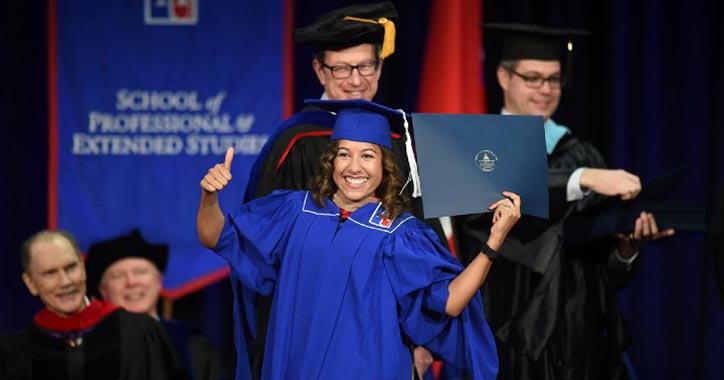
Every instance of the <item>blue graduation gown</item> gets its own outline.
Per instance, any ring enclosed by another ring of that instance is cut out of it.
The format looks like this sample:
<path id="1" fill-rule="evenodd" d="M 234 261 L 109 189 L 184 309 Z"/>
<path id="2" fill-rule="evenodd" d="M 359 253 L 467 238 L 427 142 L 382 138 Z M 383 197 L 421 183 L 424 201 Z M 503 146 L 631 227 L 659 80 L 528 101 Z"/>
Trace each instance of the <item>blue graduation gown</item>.
<path id="1" fill-rule="evenodd" d="M 449 282 L 463 269 L 442 246 L 433 231 L 413 216 L 405 213 L 392 221 L 382 220 L 377 216 L 384 210 L 379 203 L 368 203 L 351 214 L 346 223 L 339 223 L 339 209 L 329 199 L 323 208 L 315 204 L 309 191 L 276 191 L 266 197 L 257 199 L 242 206 L 228 217 L 215 251 L 229 262 L 233 279 L 264 295 L 274 293 L 262 374 L 263 379 L 411 379 L 413 365 L 410 352 L 410 343 L 424 346 L 458 367 L 467 368 L 475 379 L 494 379 L 497 372 L 497 356 L 493 338 L 485 320 L 480 296 L 476 295 L 460 317 L 450 318 L 445 313 Z M 237 334 L 237 347 L 245 344 Z"/>

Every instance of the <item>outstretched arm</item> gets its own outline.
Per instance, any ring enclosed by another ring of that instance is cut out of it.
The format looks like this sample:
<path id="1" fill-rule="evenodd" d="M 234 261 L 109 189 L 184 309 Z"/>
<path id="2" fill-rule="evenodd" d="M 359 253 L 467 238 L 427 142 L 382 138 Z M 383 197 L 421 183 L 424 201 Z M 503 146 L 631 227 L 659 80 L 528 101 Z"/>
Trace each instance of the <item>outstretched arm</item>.
<path id="1" fill-rule="evenodd" d="M 493 260 L 486 254 L 478 254 L 476 258 L 452 281 L 448 287 L 449 295 L 446 306 L 446 313 L 451 316 L 457 316 L 461 313 L 484 282 Z M 502 192 L 506 198 L 498 201 L 488 207 L 490 210 L 494 210 L 493 223 L 486 245 L 496 251 L 501 247 L 508 233 L 521 217 L 520 206 L 520 198 L 517 194 L 510 192 Z"/>
<path id="2" fill-rule="evenodd" d="M 223 189 L 231 181 L 232 177 L 230 172 L 231 164 L 234 154 L 233 148 L 229 148 L 226 153 L 224 163 L 218 164 L 211 168 L 203 178 L 200 183 L 202 190 L 201 198 L 199 208 L 197 215 L 197 231 L 201 244 L 208 248 L 215 248 L 225 222 L 225 218 L 219 206 L 218 201 L 217 192 Z"/>
<path id="3" fill-rule="evenodd" d="M 580 180 L 581 187 L 586 188 L 596 193 L 608 196 L 617 196 L 624 200 L 634 199 L 641 190 L 641 183 L 639 177 L 622 169 L 608 169 L 586 168 L 581 175 Z"/>

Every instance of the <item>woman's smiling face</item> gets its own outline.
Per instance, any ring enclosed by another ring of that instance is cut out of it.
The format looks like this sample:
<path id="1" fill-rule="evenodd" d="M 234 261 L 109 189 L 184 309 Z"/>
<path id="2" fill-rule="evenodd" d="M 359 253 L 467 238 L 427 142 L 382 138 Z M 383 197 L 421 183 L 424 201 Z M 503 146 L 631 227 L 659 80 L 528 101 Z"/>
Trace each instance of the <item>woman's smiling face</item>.
<path id="1" fill-rule="evenodd" d="M 376 199 L 375 193 L 382 181 L 383 172 L 382 163 L 383 156 L 382 149 L 376 144 L 346 140 L 340 140 L 334 163 L 333 179 L 338 189 L 334 197 L 335 204 L 340 207 L 349 211 L 353 211 L 365 204 Z"/>

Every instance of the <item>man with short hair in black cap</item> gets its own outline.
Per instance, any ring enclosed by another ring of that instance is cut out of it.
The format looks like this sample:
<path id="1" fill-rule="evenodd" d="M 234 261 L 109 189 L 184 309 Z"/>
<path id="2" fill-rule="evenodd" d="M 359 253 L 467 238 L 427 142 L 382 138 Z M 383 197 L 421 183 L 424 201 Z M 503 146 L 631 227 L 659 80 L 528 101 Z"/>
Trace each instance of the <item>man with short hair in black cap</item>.
<path id="1" fill-rule="evenodd" d="M 294 42 L 311 46 L 315 50 L 312 67 L 323 89 L 322 99 L 338 100 L 361 99 L 372 100 L 376 95 L 384 61 L 395 49 L 395 32 L 394 21 L 399 16 L 391 1 L 372 4 L 356 5 L 335 10 L 321 16 L 311 25 L 294 30 Z M 244 201 L 265 195 L 276 189 L 305 189 L 315 172 L 319 155 L 328 142 L 334 118 L 329 112 L 309 107 L 293 116 L 277 128 L 265 145 L 252 167 Z M 404 149 L 400 155 L 404 158 Z"/>
<path id="2" fill-rule="evenodd" d="M 92 244 L 87 252 L 86 265 L 88 276 L 89 294 L 99 299 L 104 299 L 135 313 L 146 314 L 158 319 L 158 302 L 162 288 L 163 271 L 165 270 L 168 258 L 168 246 L 164 244 L 157 245 L 148 243 L 141 235 L 139 231 L 135 230 L 129 234 Z"/>
<path id="3" fill-rule="evenodd" d="M 384 60 L 395 51 L 395 21 L 399 16 L 391 1 L 371 4 L 356 5 L 334 10 L 319 17 L 313 24 L 294 30 L 294 42 L 311 46 L 315 51 L 311 66 L 324 90 L 322 99 L 334 100 L 373 99 L 376 95 Z M 248 201 L 268 194 L 275 189 L 305 190 L 316 172 L 320 156 L 329 141 L 335 117 L 330 112 L 313 107 L 308 107 L 286 121 L 275 130 L 257 158 L 251 170 L 244 200 Z M 251 353 L 252 374 L 259 379 L 270 299 L 260 298 L 256 320 L 258 327 L 249 326 L 256 332 L 256 347 Z M 393 131 L 392 150 L 404 178 L 408 178 L 411 170 L 407 151 L 413 148 L 405 145 L 404 131 Z M 424 372 L 431 361 L 431 356 L 419 348 L 417 352 L 420 372 Z M 413 198 L 412 211 L 415 216 L 422 218 L 422 206 L 419 198 Z M 439 221 L 435 220 L 426 220 L 446 244 Z M 405 190 L 412 194 L 414 183 L 410 183 Z M 247 297 L 254 297 L 249 292 L 245 292 Z"/>
<path id="4" fill-rule="evenodd" d="M 88 251 L 86 261 L 89 293 L 99 299 L 103 299 L 121 307 L 130 312 L 148 315 L 160 321 L 174 346 L 178 357 L 184 365 L 190 379 L 203 380 L 218 379 L 222 377 L 220 359 L 218 353 L 196 327 L 179 321 L 160 319 L 158 313 L 158 303 L 162 287 L 162 281 L 168 258 L 168 244 L 152 244 L 146 241 L 137 229 L 128 234 L 92 244 Z"/>
<path id="5" fill-rule="evenodd" d="M 572 37 L 583 32 L 517 24 L 485 24 L 486 31 L 502 33 L 502 52 L 496 75 L 503 92 L 503 114 L 543 116 L 549 169 L 550 223 L 524 218 L 502 248 L 501 255 L 482 291 L 491 327 L 495 333 L 500 360 L 500 379 L 627 379 L 629 375 L 622 355 L 630 341 L 615 298 L 615 291 L 630 280 L 633 266 L 640 247 L 645 242 L 673 235 L 673 230 L 659 230 L 653 214 L 643 211 L 628 231 L 580 246 L 565 246 L 564 223 L 571 215 L 589 208 L 606 197 L 617 197 L 624 201 L 634 199 L 641 190 L 640 178 L 626 171 L 608 169 L 599 151 L 591 145 L 575 138 L 569 129 L 553 121 L 552 116 L 557 109 L 566 78 L 560 63 L 565 45 L 572 51 Z M 456 231 L 461 257 L 464 263 L 486 237 L 486 227 L 480 224 L 481 215 L 456 218 Z"/>

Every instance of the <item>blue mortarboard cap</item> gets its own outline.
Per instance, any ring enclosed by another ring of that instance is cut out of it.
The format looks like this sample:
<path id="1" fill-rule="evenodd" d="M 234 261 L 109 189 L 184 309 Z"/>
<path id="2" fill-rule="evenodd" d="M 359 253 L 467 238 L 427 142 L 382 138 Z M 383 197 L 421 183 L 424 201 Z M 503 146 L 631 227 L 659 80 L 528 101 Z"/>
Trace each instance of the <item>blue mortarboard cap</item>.
<path id="1" fill-rule="evenodd" d="M 387 119 L 383 115 L 360 109 L 350 108 L 341 109 L 335 122 L 331 139 L 336 140 L 344 139 L 355 141 L 373 143 L 391 149 L 390 128 Z"/>
<path id="2" fill-rule="evenodd" d="M 402 124 L 402 112 L 363 99 L 347 100 L 327 100 L 309 99 L 304 102 L 336 113 L 337 117 L 333 129 L 331 140 L 343 139 L 355 141 L 373 143 L 391 149 L 391 124 L 397 125 Z"/>

